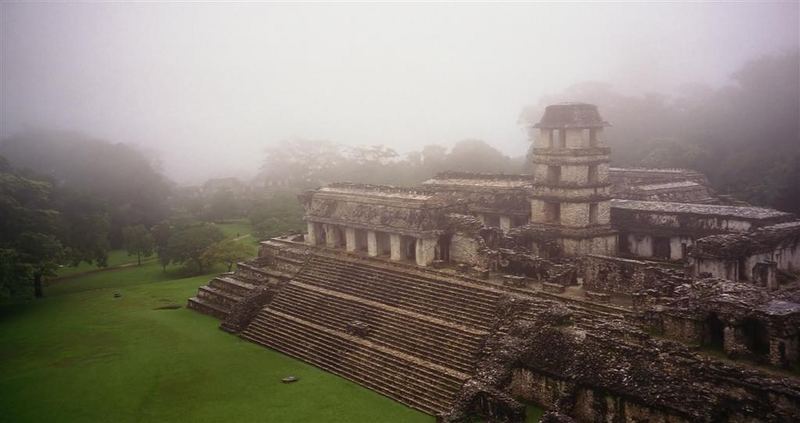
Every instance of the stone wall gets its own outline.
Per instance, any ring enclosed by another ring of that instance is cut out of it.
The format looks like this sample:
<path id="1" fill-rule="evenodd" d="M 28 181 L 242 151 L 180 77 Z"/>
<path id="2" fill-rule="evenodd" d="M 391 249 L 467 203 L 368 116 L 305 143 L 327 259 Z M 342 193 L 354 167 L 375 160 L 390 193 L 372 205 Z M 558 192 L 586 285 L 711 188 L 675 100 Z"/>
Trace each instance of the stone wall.
<path id="1" fill-rule="evenodd" d="M 450 260 L 454 262 L 472 264 L 476 264 L 480 262 L 480 252 L 481 246 L 479 241 L 475 237 L 459 233 L 457 233 L 452 236 L 450 244 Z"/>
<path id="2" fill-rule="evenodd" d="M 583 287 L 588 290 L 611 293 L 631 294 L 649 287 L 649 276 L 647 270 L 651 265 L 640 261 L 607 256 L 591 255 L 583 258 Z"/>

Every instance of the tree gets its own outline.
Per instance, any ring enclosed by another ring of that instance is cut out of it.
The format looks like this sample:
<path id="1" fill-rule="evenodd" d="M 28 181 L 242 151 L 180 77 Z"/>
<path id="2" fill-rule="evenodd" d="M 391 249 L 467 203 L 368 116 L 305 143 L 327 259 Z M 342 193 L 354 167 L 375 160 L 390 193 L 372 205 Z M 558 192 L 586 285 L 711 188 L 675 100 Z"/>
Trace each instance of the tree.
<path id="1" fill-rule="evenodd" d="M 41 233 L 26 232 L 22 234 L 18 240 L 17 249 L 20 254 L 21 261 L 30 267 L 32 272 L 33 278 L 34 294 L 37 299 L 43 297 L 43 278 L 49 276 L 55 276 L 55 271 L 59 266 L 59 262 L 63 258 L 64 252 L 63 246 L 53 235 Z"/>
<path id="2" fill-rule="evenodd" d="M 295 196 L 289 193 L 276 193 L 267 199 L 260 199 L 254 202 L 250 208 L 249 219 L 253 227 L 253 234 L 259 239 L 263 239 L 286 233 L 292 231 L 301 231 L 306 227 L 302 217 L 304 212 L 302 207 Z"/>
<path id="3" fill-rule="evenodd" d="M 0 249 L 2 253 L 0 257 L 0 281 L 3 291 L 10 294 L 22 292 L 22 285 L 33 286 L 36 298 L 43 296 L 43 278 L 53 274 L 64 254 L 64 248 L 58 238 L 60 234 L 60 213 L 53 209 L 51 195 L 52 185 L 47 181 L 37 180 L 20 175 L 0 156 Z"/>
<path id="4" fill-rule="evenodd" d="M 22 262 L 18 252 L 14 249 L 1 248 L 0 251 L 0 298 L 7 297 L 5 298 L 21 295 L 27 291 L 32 277 L 29 266 Z"/>
<path id="5" fill-rule="evenodd" d="M 496 149 L 485 142 L 480 140 L 464 140 L 457 143 L 447 157 L 447 164 L 448 170 L 479 172 L 502 172 L 509 169 L 509 158 Z"/>
<path id="6" fill-rule="evenodd" d="M 240 261 L 252 256 L 251 248 L 242 242 L 236 241 L 232 239 L 227 239 L 211 245 L 204 252 L 202 256 L 203 261 L 210 264 L 217 263 L 222 263 L 226 265 L 229 272 L 230 272 L 234 264 Z"/>
<path id="7" fill-rule="evenodd" d="M 172 227 L 169 222 L 164 221 L 151 228 L 151 233 L 154 243 L 154 247 L 163 271 L 166 271 L 166 267 L 171 261 L 169 249 L 169 239 L 172 233 Z"/>
<path id="8" fill-rule="evenodd" d="M 130 257 L 134 255 L 137 257 L 137 264 L 141 265 L 142 256 L 147 257 L 152 255 L 155 247 L 153 235 L 142 225 L 135 225 L 122 228 L 123 243 Z"/>
<path id="9" fill-rule="evenodd" d="M 210 265 L 210 264 L 202 254 L 212 245 L 224 239 L 224 235 L 218 227 L 212 224 L 204 223 L 175 228 L 172 232 L 168 240 L 166 255 L 169 259 L 169 262 L 193 266 L 198 273 L 202 274 Z"/>
<path id="10" fill-rule="evenodd" d="M 110 246 L 109 241 L 110 219 L 106 207 L 96 198 L 88 194 L 68 189 L 56 190 L 57 206 L 61 214 L 62 238 L 65 249 L 66 259 L 74 266 L 81 262 L 94 263 L 100 267 L 106 267 Z"/>
<path id="11" fill-rule="evenodd" d="M 55 186 L 78 190 L 105 204 L 109 221 L 109 242 L 115 247 L 121 246 L 121 227 L 139 224 L 150 226 L 165 218 L 168 210 L 166 202 L 170 188 L 169 183 L 154 167 L 152 160 L 136 149 L 125 144 L 108 142 L 77 133 L 63 132 L 29 131 L 12 136 L 0 141 L 0 152 L 19 168 L 46 169 L 49 177 L 59 182 Z"/>

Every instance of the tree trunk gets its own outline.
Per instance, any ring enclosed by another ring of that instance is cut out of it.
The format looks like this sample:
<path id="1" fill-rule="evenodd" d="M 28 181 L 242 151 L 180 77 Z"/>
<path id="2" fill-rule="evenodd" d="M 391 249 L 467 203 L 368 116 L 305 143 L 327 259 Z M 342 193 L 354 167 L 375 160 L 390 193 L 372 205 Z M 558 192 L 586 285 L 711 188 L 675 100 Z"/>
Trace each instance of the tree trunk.
<path id="1" fill-rule="evenodd" d="M 42 278 L 42 273 L 38 272 L 34 274 L 34 282 L 35 298 L 41 298 L 45 295 L 43 295 Z"/>

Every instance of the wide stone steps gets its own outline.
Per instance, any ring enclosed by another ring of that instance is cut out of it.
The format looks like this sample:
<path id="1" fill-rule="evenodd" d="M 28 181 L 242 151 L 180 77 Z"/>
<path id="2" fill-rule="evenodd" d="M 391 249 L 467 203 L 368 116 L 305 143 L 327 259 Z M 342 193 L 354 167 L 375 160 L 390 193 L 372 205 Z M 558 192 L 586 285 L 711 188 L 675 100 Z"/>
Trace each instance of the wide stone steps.
<path id="1" fill-rule="evenodd" d="M 314 269 L 306 272 L 296 280 L 312 285 L 345 293 L 383 303 L 392 306 L 406 309 L 430 316 L 486 330 L 491 319 L 489 311 L 471 309 L 460 302 L 458 298 L 453 298 L 445 294 L 436 295 L 426 293 L 409 286 L 392 289 L 393 282 L 383 284 L 377 278 L 371 279 L 350 275 L 337 275 Z"/>
<path id="2" fill-rule="evenodd" d="M 240 296 L 244 296 L 257 286 L 256 285 L 243 280 L 233 274 L 224 274 L 216 277 L 209 283 L 209 286 Z"/>
<path id="3" fill-rule="evenodd" d="M 419 333 L 426 336 L 432 334 L 446 339 L 450 339 L 468 351 L 473 351 L 489 332 L 408 310 L 387 305 L 382 303 L 319 287 L 295 281 L 289 284 L 296 289 L 285 291 L 288 300 L 289 296 L 295 296 L 296 290 L 312 291 L 300 294 L 301 296 L 316 297 L 325 297 L 324 304 L 331 304 L 348 308 L 354 308 L 363 314 L 370 313 L 388 323 L 395 323 L 405 327 L 410 320 L 416 322 L 414 328 L 423 329 Z M 277 298 L 276 303 L 282 300 Z"/>
<path id="4" fill-rule="evenodd" d="M 376 272 L 362 271 L 354 266 L 331 265 L 319 263 L 312 263 L 295 278 L 302 282 L 371 299 L 393 306 L 412 309 L 421 313 L 487 330 L 495 313 L 495 303 L 501 294 L 489 301 L 472 298 L 467 294 L 451 292 L 443 283 L 437 284 L 415 283 L 414 279 L 399 278 L 396 272 Z"/>
<path id="5" fill-rule="evenodd" d="M 192 297 L 188 299 L 187 308 L 215 317 L 219 319 L 224 319 L 230 313 L 230 308 L 220 305 L 198 297 Z"/>
<path id="6" fill-rule="evenodd" d="M 221 289 L 209 286 L 201 286 L 198 290 L 197 297 L 206 301 L 224 306 L 224 307 L 229 308 L 240 301 L 242 297 L 240 296 Z"/>
<path id="7" fill-rule="evenodd" d="M 473 372 L 475 355 L 479 349 L 482 336 L 473 333 L 469 333 L 421 319 L 411 313 L 397 311 L 393 313 L 378 304 L 368 304 L 331 292 L 318 292 L 313 287 L 292 281 L 269 306 L 290 315 L 301 316 L 310 322 L 336 330 L 345 332 L 349 322 L 360 321 L 369 324 L 370 332 L 366 339 L 402 352 L 424 358 L 429 361 L 467 373 Z"/>
<path id="8" fill-rule="evenodd" d="M 440 288 L 444 285 L 449 292 L 455 294 L 465 294 L 468 298 L 491 303 L 497 300 L 498 296 L 502 294 L 493 288 L 474 285 L 454 279 L 449 276 L 432 274 L 430 270 L 409 266 L 400 270 L 392 267 L 388 268 L 366 260 L 337 259 L 318 254 L 312 259 L 318 263 L 324 263 L 330 265 L 337 265 L 346 264 L 350 267 L 354 266 L 354 269 L 363 273 L 379 273 L 389 275 L 394 279 L 410 281 L 415 284 L 422 284 L 429 285 L 435 288 Z"/>
<path id="9" fill-rule="evenodd" d="M 439 414 L 445 410 L 468 375 L 426 361 L 344 333 L 271 309 L 264 309 L 243 333 L 242 337 L 304 360 L 323 369 L 347 378 L 405 404 L 431 414 Z"/>

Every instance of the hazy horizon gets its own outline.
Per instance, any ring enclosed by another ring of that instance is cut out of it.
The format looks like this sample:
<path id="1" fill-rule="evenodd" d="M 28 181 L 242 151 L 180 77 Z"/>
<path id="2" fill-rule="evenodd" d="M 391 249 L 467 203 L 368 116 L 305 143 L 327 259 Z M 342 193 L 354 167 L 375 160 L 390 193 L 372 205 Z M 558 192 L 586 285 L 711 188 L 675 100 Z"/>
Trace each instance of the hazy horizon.
<path id="1" fill-rule="evenodd" d="M 521 155 L 527 148 L 526 137 L 516 121 L 523 107 L 582 81 L 605 81 L 623 93 L 674 92 L 689 83 L 720 87 L 730 82 L 729 75 L 748 60 L 799 48 L 798 2 L 719 4 L 565 4 L 359 5 L 307 4 L 81 4 L 3 3 L 0 8 L 0 135 L 4 138 L 29 128 L 78 131 L 110 141 L 128 143 L 160 156 L 166 175 L 180 183 L 196 183 L 215 176 L 252 176 L 260 165 L 264 148 L 290 138 L 323 139 L 351 145 L 384 144 L 403 153 L 434 143 L 448 146 L 467 137 L 481 139 L 510 155 Z"/>

